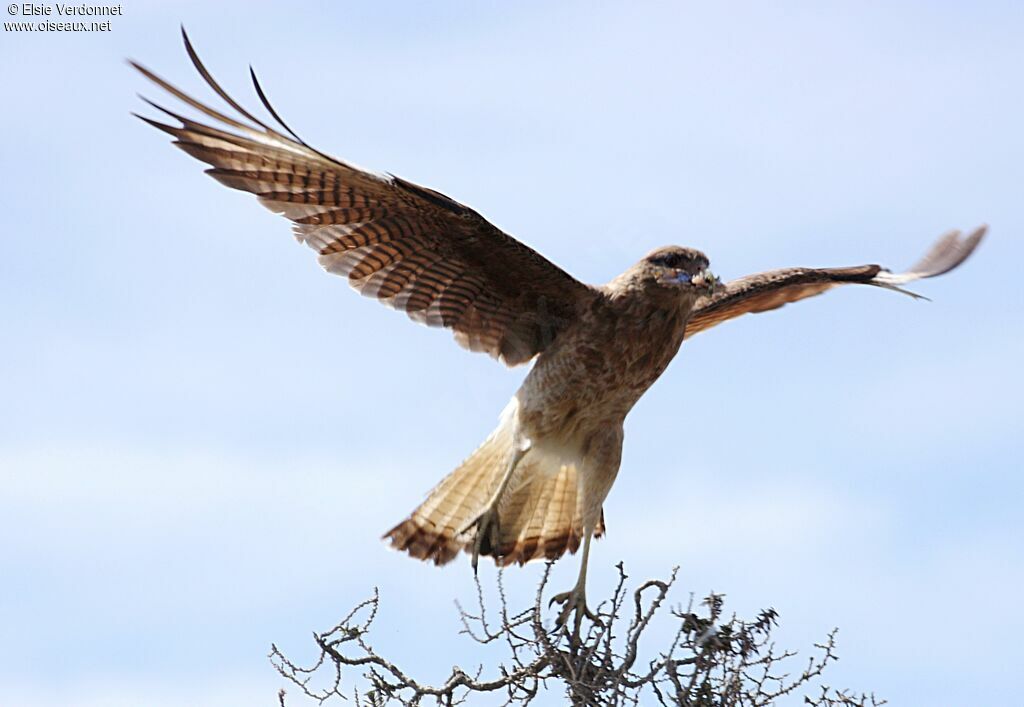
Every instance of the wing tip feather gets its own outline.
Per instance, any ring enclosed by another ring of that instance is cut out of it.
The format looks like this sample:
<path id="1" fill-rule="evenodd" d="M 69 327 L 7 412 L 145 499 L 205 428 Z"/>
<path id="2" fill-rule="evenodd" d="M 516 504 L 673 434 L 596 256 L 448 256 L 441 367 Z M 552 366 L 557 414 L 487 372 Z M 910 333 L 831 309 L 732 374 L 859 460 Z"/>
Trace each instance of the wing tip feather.
<path id="1" fill-rule="evenodd" d="M 988 230 L 987 224 L 982 224 L 964 236 L 959 230 L 951 231 L 939 238 L 928 252 L 908 270 L 908 274 L 914 274 L 920 277 L 932 277 L 947 273 L 960 265 L 970 257 L 983 239 Z"/>

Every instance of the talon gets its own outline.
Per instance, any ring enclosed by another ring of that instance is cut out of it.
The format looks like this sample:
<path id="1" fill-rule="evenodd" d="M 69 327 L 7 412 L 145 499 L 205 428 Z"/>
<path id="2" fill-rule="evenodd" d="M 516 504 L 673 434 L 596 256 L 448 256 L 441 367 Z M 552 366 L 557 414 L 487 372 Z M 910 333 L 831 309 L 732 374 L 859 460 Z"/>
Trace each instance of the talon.
<path id="1" fill-rule="evenodd" d="M 475 576 L 477 573 L 479 558 L 481 554 L 488 554 L 496 547 L 499 537 L 498 514 L 492 507 L 480 514 L 472 521 L 459 531 L 459 535 L 468 533 L 471 529 L 475 529 L 471 563 Z"/>
<path id="2" fill-rule="evenodd" d="M 549 608 L 556 603 L 564 605 L 555 621 L 556 629 L 565 626 L 570 615 L 575 614 L 573 640 L 578 640 L 580 634 L 583 617 L 600 626 L 604 626 L 597 615 L 590 611 L 586 604 L 584 591 L 578 587 L 570 591 L 554 595 L 549 602 Z"/>
<path id="3" fill-rule="evenodd" d="M 553 595 L 549 601 L 548 607 L 550 608 L 556 603 L 560 605 L 567 603 L 572 593 L 573 592 L 565 592 Z M 563 609 L 556 620 L 556 625 L 561 625 L 564 621 L 565 608 Z"/>

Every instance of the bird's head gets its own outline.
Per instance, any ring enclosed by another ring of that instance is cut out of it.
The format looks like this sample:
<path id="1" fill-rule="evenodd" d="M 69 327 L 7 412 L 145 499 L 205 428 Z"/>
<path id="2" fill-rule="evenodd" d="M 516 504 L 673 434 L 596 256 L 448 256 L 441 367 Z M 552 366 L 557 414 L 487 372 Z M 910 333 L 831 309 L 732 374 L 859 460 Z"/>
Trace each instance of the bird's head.
<path id="1" fill-rule="evenodd" d="M 642 278 L 650 284 L 680 292 L 692 293 L 697 296 L 711 296 L 722 283 L 709 269 L 709 260 L 704 254 L 696 249 L 678 246 L 665 246 L 657 249 L 648 254 L 635 266 Z"/>

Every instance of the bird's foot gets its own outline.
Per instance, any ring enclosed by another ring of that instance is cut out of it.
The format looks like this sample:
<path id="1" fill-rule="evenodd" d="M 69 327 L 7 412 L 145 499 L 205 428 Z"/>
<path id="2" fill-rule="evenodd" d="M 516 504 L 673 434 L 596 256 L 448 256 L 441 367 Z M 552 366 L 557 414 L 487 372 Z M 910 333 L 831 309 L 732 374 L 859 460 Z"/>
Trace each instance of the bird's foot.
<path id="1" fill-rule="evenodd" d="M 472 561 L 472 567 L 475 575 L 477 572 L 479 556 L 483 554 L 489 554 L 497 545 L 499 538 L 499 522 L 497 510 L 492 506 L 479 515 L 460 531 L 460 535 L 474 530 Z"/>
<path id="2" fill-rule="evenodd" d="M 556 603 L 563 606 L 556 621 L 556 627 L 565 626 L 570 615 L 575 614 L 574 621 L 573 640 L 577 641 L 580 635 L 582 620 L 584 616 L 599 626 L 603 625 L 597 615 L 590 611 L 586 604 L 584 587 L 576 586 L 570 591 L 554 595 L 549 602 L 549 607 Z"/>

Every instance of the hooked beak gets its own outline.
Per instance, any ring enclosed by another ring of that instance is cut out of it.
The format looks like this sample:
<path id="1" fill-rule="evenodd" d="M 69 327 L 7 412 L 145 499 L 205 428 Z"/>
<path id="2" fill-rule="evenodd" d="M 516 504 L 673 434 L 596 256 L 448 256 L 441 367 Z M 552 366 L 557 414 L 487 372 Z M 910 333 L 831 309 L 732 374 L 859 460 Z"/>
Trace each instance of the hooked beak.
<path id="1" fill-rule="evenodd" d="M 709 269 L 706 269 L 689 279 L 689 281 L 693 286 L 704 289 L 707 296 L 712 296 L 716 290 L 722 286 L 721 280 Z"/>

